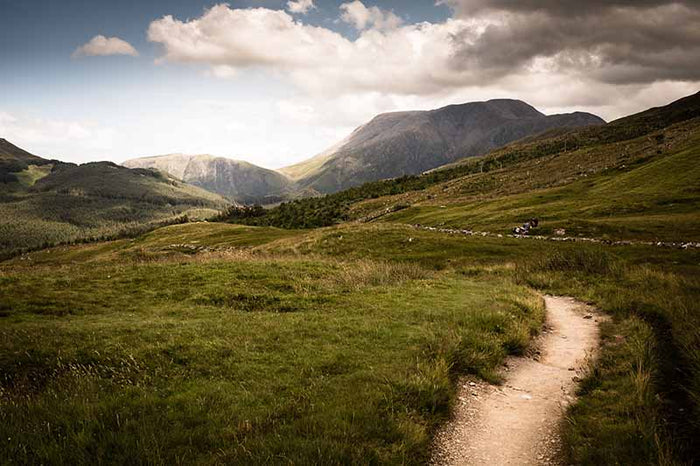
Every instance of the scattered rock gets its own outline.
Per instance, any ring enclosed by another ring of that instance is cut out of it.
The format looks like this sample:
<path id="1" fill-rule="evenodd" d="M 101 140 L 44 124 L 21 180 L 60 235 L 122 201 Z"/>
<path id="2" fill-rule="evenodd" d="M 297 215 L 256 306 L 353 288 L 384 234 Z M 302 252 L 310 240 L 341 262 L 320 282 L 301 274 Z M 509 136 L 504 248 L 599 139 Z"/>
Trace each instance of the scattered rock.
<path id="1" fill-rule="evenodd" d="M 587 319 L 592 319 L 593 317 L 593 315 L 591 314 L 587 314 L 582 318 Z"/>

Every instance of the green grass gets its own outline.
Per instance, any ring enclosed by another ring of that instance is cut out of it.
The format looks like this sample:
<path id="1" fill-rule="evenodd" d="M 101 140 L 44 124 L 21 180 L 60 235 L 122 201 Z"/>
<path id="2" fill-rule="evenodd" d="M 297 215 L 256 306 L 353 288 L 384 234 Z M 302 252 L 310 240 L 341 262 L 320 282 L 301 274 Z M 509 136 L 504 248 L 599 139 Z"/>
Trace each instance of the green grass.
<path id="1" fill-rule="evenodd" d="M 636 149 L 634 144 L 625 143 L 630 156 L 617 161 L 617 168 L 598 167 L 591 173 L 584 173 L 560 186 L 536 187 L 546 178 L 545 173 L 549 172 L 566 179 L 566 164 L 579 162 L 586 154 L 576 153 L 541 162 L 538 166 L 516 166 L 518 171 L 507 170 L 483 175 L 475 175 L 431 192 L 432 198 L 414 199 L 411 207 L 384 216 L 380 220 L 492 231 L 505 233 L 528 218 L 538 217 L 542 223 L 539 233 L 550 234 L 556 229 L 563 228 L 571 235 L 616 239 L 634 239 L 680 241 L 697 241 L 700 237 L 700 176 L 700 141 L 697 136 L 689 138 L 682 132 L 677 146 L 666 153 L 648 158 L 647 137 L 636 142 L 640 147 Z M 612 147 L 598 149 L 595 154 L 599 164 L 606 164 L 604 153 L 624 150 L 622 145 L 617 144 Z M 490 195 L 484 185 L 490 185 L 495 192 Z M 521 178 L 528 173 L 533 177 L 530 181 Z"/>
<path id="2" fill-rule="evenodd" d="M 194 260 L 134 264 L 98 263 L 5 269 L 0 277 L 3 327 L 0 331 L 0 430 L 2 462 L 79 463 L 272 463 L 423 463 L 428 457 L 432 430 L 449 415 L 457 374 L 472 373 L 495 381 L 495 370 L 506 354 L 522 352 L 543 318 L 541 298 L 524 288 L 502 279 L 484 280 L 453 273 L 437 274 L 420 266 L 363 260 L 238 258 L 234 261 Z"/>
<path id="3" fill-rule="evenodd" d="M 53 164 L 47 164 L 43 165 L 29 165 L 27 169 L 21 172 L 14 174 L 17 178 L 20 185 L 24 187 L 31 187 L 39 180 L 50 174 Z"/>
<path id="4" fill-rule="evenodd" d="M 605 248 L 588 247 L 566 252 L 553 251 L 544 256 L 521 262 L 516 273 L 520 282 L 550 292 L 573 295 L 596 304 L 615 319 L 603 327 L 604 342 L 600 360 L 593 365 L 581 388 L 579 402 L 570 409 L 569 422 L 565 431 L 571 462 L 575 464 L 691 464 L 700 454 L 696 440 L 700 433 L 700 308 L 697 303 L 700 296 L 699 266 L 700 260 L 698 252 L 689 252 L 685 258 L 670 252 L 645 257 L 624 248 L 616 254 Z"/>
<path id="5" fill-rule="evenodd" d="M 591 365 L 563 428 L 570 464 L 689 464 L 700 456 L 696 439 L 700 437 L 700 251 L 641 246 L 607 246 L 447 234 L 411 228 L 407 222 L 505 232 L 533 215 L 542 219 L 541 234 L 565 227 L 568 234 L 622 239 L 699 240 L 699 125 L 693 96 L 689 105 L 658 110 L 598 128 L 556 132 L 517 143 L 482 158 L 420 176 L 379 182 L 321 198 L 289 203 L 248 220 L 260 227 L 205 223 L 178 224 L 129 239 L 36 251 L 0 264 L 0 462 L 59 464 L 99 462 L 173 464 L 264 463 L 423 464 L 429 457 L 432 432 L 449 416 L 458 375 L 467 373 L 497 383 L 499 365 L 507 354 L 522 354 L 544 318 L 538 292 L 570 295 L 594 304 L 613 317 L 604 327 L 600 358 Z M 126 219 L 176 216 L 180 203 L 168 201 L 173 184 L 146 191 L 149 207 L 143 213 L 118 183 L 112 195 L 103 191 L 102 175 L 122 172 L 98 164 L 80 187 L 66 171 L 53 180 L 41 179 L 31 188 L 47 198 L 39 203 L 10 193 L 2 198 L 0 218 L 28 220 L 0 222 L 0 240 L 23 241 L 36 231 L 58 236 L 67 223 L 79 234 Z M 185 192 L 183 206 L 202 208 L 200 201 Z M 306 231 L 294 230 L 333 224 L 347 218 L 360 221 Z M 162 183 L 156 175 L 140 173 L 146 183 Z M 36 217 L 13 215 L 26 209 Z"/>
<path id="6" fill-rule="evenodd" d="M 162 225 L 181 221 L 185 218 L 208 218 L 216 214 L 228 204 L 223 198 L 148 170 L 131 170 L 105 162 L 77 166 L 59 163 L 39 166 L 30 165 L 28 169 L 12 174 L 20 181 L 5 185 L 9 189 L 0 195 L 0 258 L 10 257 L 23 251 L 76 242 L 102 240 L 139 234 Z"/>
<path id="7" fill-rule="evenodd" d="M 604 330 L 607 342 L 603 347 L 601 359 L 585 382 L 580 401 L 571 409 L 565 434 L 570 461 L 575 464 L 684 464 L 700 454 L 694 441 L 700 431 L 700 309 L 697 304 L 700 297 L 700 252 L 642 246 L 613 247 L 576 243 L 562 243 L 462 236 L 423 231 L 397 225 L 375 224 L 361 227 L 351 226 L 315 232 L 302 241 L 273 243 L 265 247 L 276 251 L 394 261 L 413 264 L 436 270 L 454 270 L 465 276 L 510 279 L 548 293 L 573 296 L 596 305 L 614 317 Z"/>
<path id="8" fill-rule="evenodd" d="M 6 456 L 20 462 L 83 462 L 101 458 L 115 462 L 200 463 L 234 462 L 423 463 L 429 455 L 432 431 L 449 416 L 457 374 L 470 373 L 497 382 L 496 368 L 507 353 L 522 353 L 542 319 L 541 301 L 527 287 L 592 301 L 615 317 L 604 330 L 607 342 L 570 414 L 566 434 L 571 462 L 590 464 L 645 464 L 669 458 L 687 458 L 693 450 L 686 438 L 697 429 L 698 400 L 692 396 L 700 387 L 700 324 L 697 309 L 699 252 L 642 247 L 613 247 L 451 235 L 386 224 L 348 225 L 306 232 L 205 223 L 169 226 L 135 239 L 38 251 L 3 264 L 1 275 L 0 383 L 2 404 L 0 438 L 9 438 Z"/>

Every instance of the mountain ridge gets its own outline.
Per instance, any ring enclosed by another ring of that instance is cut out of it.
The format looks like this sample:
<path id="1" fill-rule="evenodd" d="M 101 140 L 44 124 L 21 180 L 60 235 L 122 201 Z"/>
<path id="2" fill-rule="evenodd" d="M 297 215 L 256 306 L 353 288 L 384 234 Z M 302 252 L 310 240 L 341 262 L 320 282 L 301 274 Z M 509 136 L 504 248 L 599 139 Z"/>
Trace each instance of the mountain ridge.
<path id="1" fill-rule="evenodd" d="M 246 161 L 205 154 L 192 155 L 176 153 L 156 156 L 142 157 L 124 161 L 122 165 L 129 168 L 149 168 L 163 171 L 185 182 L 225 197 L 234 202 L 251 203 L 268 203 L 283 199 L 292 194 L 295 189 L 294 183 L 284 175 L 276 171 L 260 167 Z"/>
<path id="2" fill-rule="evenodd" d="M 301 188 L 311 188 L 321 193 L 328 193 L 359 185 L 366 182 L 406 175 L 414 175 L 452 162 L 461 158 L 481 155 L 516 140 L 554 128 L 598 125 L 606 123 L 600 117 L 584 112 L 575 112 L 566 114 L 546 115 L 522 100 L 506 99 L 494 99 L 489 101 L 450 105 L 438 109 L 423 111 L 407 111 L 383 113 L 357 128 L 347 137 L 335 145 L 306 161 L 278 170 L 293 179 Z"/>

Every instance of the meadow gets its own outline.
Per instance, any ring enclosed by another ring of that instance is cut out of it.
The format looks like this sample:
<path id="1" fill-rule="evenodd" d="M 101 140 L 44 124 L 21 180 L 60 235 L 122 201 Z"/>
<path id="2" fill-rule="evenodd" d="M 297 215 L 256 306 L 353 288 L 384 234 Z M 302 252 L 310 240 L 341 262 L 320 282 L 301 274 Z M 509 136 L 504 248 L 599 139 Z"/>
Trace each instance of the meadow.
<path id="1" fill-rule="evenodd" d="M 274 255 L 229 249 L 227 253 L 176 254 L 145 261 L 132 257 L 123 261 L 61 261 L 28 267 L 22 264 L 4 268 L 0 277 L 3 327 L 0 333 L 0 431 L 4 442 L 2 462 L 58 464 L 103 461 L 115 463 L 205 464 L 286 462 L 301 463 L 419 463 L 427 460 L 433 428 L 449 415 L 458 374 L 471 374 L 498 381 L 496 369 L 507 354 L 522 354 L 543 320 L 543 306 L 539 295 L 508 280 L 485 280 L 413 265 L 382 261 Z"/>
<path id="2" fill-rule="evenodd" d="M 571 462 L 578 464 L 670 464 L 692 458 L 698 417 L 698 373 L 700 339 L 697 306 L 699 252 L 637 246 L 619 247 L 449 235 L 390 224 L 352 224 L 310 231 L 203 223 L 165 227 L 137 238 L 38 251 L 3 263 L 0 278 L 1 313 L 0 366 L 2 438 L 8 438 L 2 462 L 82 463 L 97 459 L 109 462 L 199 464 L 292 462 L 422 464 L 429 458 L 432 432 L 449 417 L 459 376 L 479 377 L 498 384 L 500 365 L 507 354 L 523 354 L 544 320 L 540 293 L 568 294 L 596 304 L 614 317 L 605 328 L 602 355 L 583 382 L 580 401 L 570 410 L 565 432 Z"/>

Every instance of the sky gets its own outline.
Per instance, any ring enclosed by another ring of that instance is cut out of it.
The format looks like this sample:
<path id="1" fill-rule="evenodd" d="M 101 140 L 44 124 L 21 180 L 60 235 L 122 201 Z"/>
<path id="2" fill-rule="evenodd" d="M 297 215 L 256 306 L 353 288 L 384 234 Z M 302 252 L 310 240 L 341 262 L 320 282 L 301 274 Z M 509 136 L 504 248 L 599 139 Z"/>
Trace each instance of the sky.
<path id="1" fill-rule="evenodd" d="M 332 145 L 377 114 L 388 111 L 433 109 L 450 104 L 499 98 L 518 98 L 549 114 L 581 110 L 597 114 L 608 121 L 700 91 L 700 1 L 622 0 L 233 0 L 228 2 L 185 0 L 0 0 L 0 136 L 40 156 L 80 163 L 99 160 L 121 162 L 130 158 L 173 153 L 210 154 L 244 160 L 272 169 L 303 161 Z"/>

